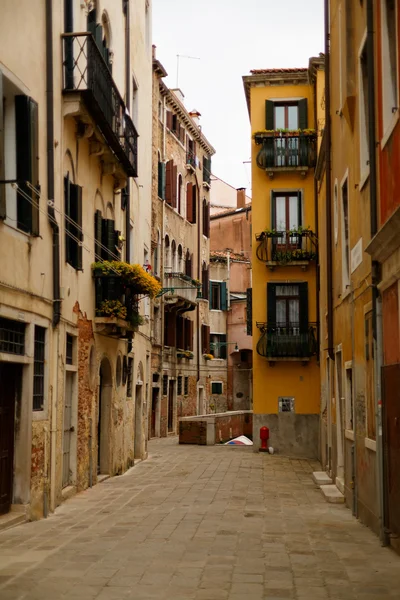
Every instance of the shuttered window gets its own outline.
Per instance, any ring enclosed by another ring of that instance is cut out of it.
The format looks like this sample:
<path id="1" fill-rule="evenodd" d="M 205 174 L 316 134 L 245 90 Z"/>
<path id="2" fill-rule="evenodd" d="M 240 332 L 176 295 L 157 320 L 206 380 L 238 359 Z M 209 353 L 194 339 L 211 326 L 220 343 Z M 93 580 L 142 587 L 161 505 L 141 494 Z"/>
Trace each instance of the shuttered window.
<path id="1" fill-rule="evenodd" d="M 181 349 L 182 350 L 184 349 L 185 341 L 185 320 L 182 316 L 178 315 L 177 314 L 176 321 L 176 345 L 177 349 Z"/>
<path id="2" fill-rule="evenodd" d="M 173 161 L 171 160 L 166 163 L 166 177 L 165 194 L 165 198 L 166 202 L 170 205 L 172 204 L 173 186 Z"/>
<path id="3" fill-rule="evenodd" d="M 203 235 L 207 237 L 208 239 L 210 236 L 210 205 L 204 198 L 203 203 L 202 217 L 203 223 Z"/>
<path id="4" fill-rule="evenodd" d="M 34 366 L 33 389 L 33 411 L 41 411 L 44 407 L 44 394 L 45 372 L 45 354 L 46 332 L 45 328 L 35 325 L 34 334 Z"/>
<path id="5" fill-rule="evenodd" d="M 192 277 L 192 259 L 193 255 L 192 254 L 191 255 L 189 250 L 187 250 L 185 260 L 185 275 Z"/>
<path id="6" fill-rule="evenodd" d="M 266 129 L 269 130 L 286 129 L 295 130 L 308 128 L 308 106 L 307 99 L 303 98 L 297 102 L 286 103 L 282 102 L 274 102 L 270 100 L 266 100 L 265 107 L 265 115 Z"/>
<path id="7" fill-rule="evenodd" d="M 100 261 L 102 257 L 102 225 L 103 221 L 102 214 L 100 210 L 96 210 L 94 217 L 94 221 L 95 255 L 95 261 Z"/>
<path id="8" fill-rule="evenodd" d="M 185 347 L 184 349 L 188 351 L 193 351 L 193 342 L 194 322 L 189 319 L 185 319 Z"/>
<path id="9" fill-rule="evenodd" d="M 193 185 L 192 183 L 188 183 L 186 187 L 186 219 L 191 223 L 193 223 Z"/>
<path id="10" fill-rule="evenodd" d="M 203 353 L 208 354 L 210 353 L 210 328 L 208 325 L 202 324 L 201 332 L 202 350 Z"/>
<path id="11" fill-rule="evenodd" d="M 158 197 L 164 200 L 165 198 L 166 172 L 165 163 L 164 163 L 160 161 L 158 163 Z"/>
<path id="12" fill-rule="evenodd" d="M 210 310 L 227 310 L 227 287 L 226 282 L 217 282 L 211 281 L 210 284 L 209 301 L 210 299 Z"/>
<path id="13" fill-rule="evenodd" d="M 285 284 L 267 283 L 267 322 L 272 327 L 288 329 L 302 333 L 307 333 L 308 329 L 308 286 L 307 282 L 302 282 L 298 283 L 294 282 L 291 284 Z"/>
<path id="14" fill-rule="evenodd" d="M 187 376 L 185 376 L 184 381 L 184 395 L 186 396 L 188 395 L 189 387 L 189 377 Z"/>
<path id="15" fill-rule="evenodd" d="M 202 298 L 208 300 L 209 298 L 209 267 L 204 263 L 203 262 L 202 273 Z"/>
<path id="16" fill-rule="evenodd" d="M 36 193 L 31 190 L 27 184 L 30 183 L 35 189 L 39 189 L 39 173 L 38 126 L 38 104 L 28 96 L 22 95 L 16 95 L 15 101 L 16 145 L 16 169 L 18 185 L 23 193 L 17 192 L 17 227 L 23 231 L 35 235 L 39 235 L 39 199 Z"/>
<path id="17" fill-rule="evenodd" d="M 65 222 L 65 239 L 66 261 L 77 270 L 82 270 L 82 245 L 83 241 L 82 224 L 82 187 L 72 183 L 67 175 L 64 179 L 64 200 Z"/>
<path id="18" fill-rule="evenodd" d="M 247 331 L 247 335 L 252 335 L 252 288 L 248 288 L 246 294 L 247 298 L 246 305 L 246 319 Z"/>
<path id="19" fill-rule="evenodd" d="M 215 358 L 226 359 L 227 355 L 227 348 L 226 341 L 227 339 L 226 334 L 216 334 L 214 333 L 210 335 L 210 344 L 211 352 Z"/>
<path id="20" fill-rule="evenodd" d="M 169 347 L 176 347 L 176 317 L 175 313 L 166 311 L 164 313 L 164 344 Z"/>

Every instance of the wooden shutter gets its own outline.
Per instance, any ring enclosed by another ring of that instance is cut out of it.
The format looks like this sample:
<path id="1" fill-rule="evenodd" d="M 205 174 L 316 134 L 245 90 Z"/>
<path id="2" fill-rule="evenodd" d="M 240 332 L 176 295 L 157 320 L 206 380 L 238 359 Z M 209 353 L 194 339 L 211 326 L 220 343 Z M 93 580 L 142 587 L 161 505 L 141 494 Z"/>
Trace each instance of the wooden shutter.
<path id="1" fill-rule="evenodd" d="M 165 198 L 166 202 L 170 205 L 172 204 L 172 177 L 173 167 L 173 163 L 171 160 L 166 163 L 166 177 Z"/>
<path id="2" fill-rule="evenodd" d="M 267 283 L 267 322 L 271 325 L 275 324 L 276 320 L 276 284 L 272 283 Z"/>
<path id="3" fill-rule="evenodd" d="M 303 282 L 298 284 L 299 288 L 299 300 L 300 308 L 299 313 L 300 329 L 300 333 L 308 333 L 308 282 Z"/>
<path id="4" fill-rule="evenodd" d="M 197 221 L 197 202 L 198 196 L 196 184 L 195 183 L 192 187 L 192 219 L 191 223 L 195 224 Z"/>
<path id="5" fill-rule="evenodd" d="M 208 202 L 207 207 L 207 237 L 210 238 L 210 224 L 211 210 L 211 206 L 210 202 Z"/>
<path id="6" fill-rule="evenodd" d="M 100 210 L 96 210 L 94 217 L 94 226 L 95 248 L 95 261 L 100 261 L 102 256 L 101 246 L 102 238 L 102 214 Z"/>
<path id="7" fill-rule="evenodd" d="M 177 315 L 176 320 L 176 347 L 179 349 L 184 349 L 184 319 L 181 315 Z"/>
<path id="8" fill-rule="evenodd" d="M 186 349 L 190 351 L 193 351 L 193 342 L 194 322 L 189 319 L 187 319 L 186 325 L 188 332 L 187 340 L 188 346 Z"/>
<path id="9" fill-rule="evenodd" d="M 37 103 L 27 96 L 21 95 L 15 96 L 16 130 L 16 141 L 17 155 L 16 166 L 18 183 L 23 191 L 31 198 L 31 202 L 26 199 L 20 194 L 18 194 L 17 203 L 17 217 L 18 227 L 34 235 L 39 235 L 39 203 L 37 195 L 28 188 L 26 181 L 36 188 L 39 188 L 38 141 L 38 107 Z"/>
<path id="10" fill-rule="evenodd" d="M 213 281 L 209 281 L 209 307 L 210 309 L 214 309 L 215 308 L 213 304 L 212 286 Z"/>
<path id="11" fill-rule="evenodd" d="M 192 275 L 192 256 L 188 250 L 186 254 L 185 263 L 185 275 L 189 276 L 190 278 Z"/>
<path id="12" fill-rule="evenodd" d="M 273 130 L 275 129 L 274 118 L 274 102 L 270 100 L 266 100 L 265 105 L 265 116 L 266 130 Z"/>
<path id="13" fill-rule="evenodd" d="M 71 263 L 72 258 L 71 257 L 71 225 L 68 219 L 71 215 L 71 205 L 70 190 L 70 186 L 69 173 L 64 178 L 64 211 L 65 219 L 64 217 L 65 227 L 65 259 L 67 263 Z"/>
<path id="14" fill-rule="evenodd" d="M 227 286 L 226 282 L 221 282 L 220 287 L 220 296 L 221 300 L 220 309 L 223 310 L 227 310 Z"/>
<path id="15" fill-rule="evenodd" d="M 115 260 L 114 253 L 115 255 L 115 245 L 114 220 L 108 219 L 103 219 L 102 236 L 102 242 L 105 249 L 103 252 L 103 259 L 110 261 Z"/>
<path id="16" fill-rule="evenodd" d="M 175 208 L 176 208 L 177 204 L 177 166 L 173 165 L 172 166 L 172 199 L 171 206 Z"/>
<path id="17" fill-rule="evenodd" d="M 202 323 L 201 334 L 202 352 L 207 354 L 210 353 L 210 326 L 203 324 Z"/>
<path id="18" fill-rule="evenodd" d="M 192 182 L 187 184 L 186 193 L 186 216 L 187 220 L 191 223 L 193 223 L 193 186 Z"/>
<path id="19" fill-rule="evenodd" d="M 298 107 L 298 115 L 299 129 L 307 129 L 308 127 L 308 105 L 307 100 L 306 98 L 299 100 Z"/>
<path id="20" fill-rule="evenodd" d="M 0 69 L 0 180 L 5 179 L 4 161 L 5 157 L 4 138 L 4 109 L 3 96 L 4 98 L 3 89 L 3 77 Z M 6 219 L 6 197 L 5 184 L 0 183 L 0 219 Z"/>
<path id="21" fill-rule="evenodd" d="M 247 299 L 246 308 L 246 317 L 247 331 L 247 335 L 252 335 L 252 288 L 248 288 L 246 292 Z"/>
<path id="22" fill-rule="evenodd" d="M 168 129 L 172 130 L 172 126 L 173 116 L 171 111 L 167 111 L 166 116 L 166 124 Z"/>

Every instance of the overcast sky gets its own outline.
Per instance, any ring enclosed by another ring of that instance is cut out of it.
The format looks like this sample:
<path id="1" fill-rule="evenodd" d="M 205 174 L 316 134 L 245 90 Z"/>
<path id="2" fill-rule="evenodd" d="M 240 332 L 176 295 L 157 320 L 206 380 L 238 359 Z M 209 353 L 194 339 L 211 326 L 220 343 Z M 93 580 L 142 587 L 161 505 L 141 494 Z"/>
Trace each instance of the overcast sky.
<path id="1" fill-rule="evenodd" d="M 204 133 L 216 151 L 212 166 L 213 173 L 235 187 L 245 187 L 250 189 L 250 164 L 243 164 L 250 159 L 250 126 L 241 77 L 254 68 L 307 67 L 310 56 L 316 56 L 324 50 L 323 35 L 323 0 L 169 0 L 153 0 L 153 42 L 157 47 L 157 57 L 170 75 L 165 80 L 168 87 L 175 88 L 177 81 L 177 55 L 196 57 L 201 60 L 179 59 L 179 86 L 185 95 L 185 105 L 188 110 L 195 108 L 201 113 L 201 123 Z"/>

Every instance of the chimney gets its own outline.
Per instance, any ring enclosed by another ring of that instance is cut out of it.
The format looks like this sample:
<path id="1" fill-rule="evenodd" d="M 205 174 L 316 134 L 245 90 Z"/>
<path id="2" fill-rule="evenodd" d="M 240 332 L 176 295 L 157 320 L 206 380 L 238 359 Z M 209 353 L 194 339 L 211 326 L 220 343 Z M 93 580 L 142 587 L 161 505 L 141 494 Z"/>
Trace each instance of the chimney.
<path id="1" fill-rule="evenodd" d="M 244 208 L 246 204 L 246 188 L 238 188 L 237 191 L 237 208 Z"/>
<path id="2" fill-rule="evenodd" d="M 184 105 L 184 95 L 181 89 L 177 88 L 173 88 L 175 89 L 171 89 L 171 90 L 182 104 Z"/>
<path id="3" fill-rule="evenodd" d="M 156 45 L 153 44 L 152 47 L 152 59 L 155 60 L 156 60 Z"/>
<path id="4" fill-rule="evenodd" d="M 195 109 L 193 109 L 193 110 L 189 112 L 189 116 L 190 116 L 197 126 L 199 126 L 199 124 L 201 113 L 200 113 Z"/>

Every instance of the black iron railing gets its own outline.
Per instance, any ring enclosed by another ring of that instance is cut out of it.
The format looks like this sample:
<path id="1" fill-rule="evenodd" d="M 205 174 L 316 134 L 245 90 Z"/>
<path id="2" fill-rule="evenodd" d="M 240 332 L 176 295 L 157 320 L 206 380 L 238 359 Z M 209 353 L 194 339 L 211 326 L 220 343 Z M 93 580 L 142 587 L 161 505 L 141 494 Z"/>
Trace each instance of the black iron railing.
<path id="1" fill-rule="evenodd" d="M 261 134 L 255 137 L 256 144 L 261 145 L 261 149 L 258 153 L 256 160 L 258 167 L 263 169 L 288 168 L 294 168 L 298 167 L 309 168 L 315 167 L 317 155 L 317 134 L 298 135 L 278 134 Z"/>
<path id="2" fill-rule="evenodd" d="M 89 32 L 63 34 L 63 58 L 64 76 L 63 93 L 81 92 L 90 111 L 108 144 L 124 168 L 128 176 L 138 176 L 138 135 L 107 65 L 93 37 Z"/>
<path id="3" fill-rule="evenodd" d="M 193 152 L 192 150 L 187 150 L 186 157 L 186 165 L 189 165 L 195 169 L 196 167 L 196 156 Z"/>
<path id="4" fill-rule="evenodd" d="M 273 359 L 296 358 L 309 358 L 317 353 L 317 323 L 308 323 L 305 326 L 299 323 L 275 323 L 257 322 L 256 324 L 261 333 L 261 336 L 257 344 L 257 353 L 264 357 Z"/>
<path id="5" fill-rule="evenodd" d="M 303 263 L 317 259 L 317 239 L 315 233 L 308 229 L 303 231 L 267 231 L 256 235 L 256 239 L 259 243 L 256 250 L 256 254 L 259 260 L 266 263 L 275 262 L 281 265 L 286 265 L 296 263 Z"/>
<path id="6" fill-rule="evenodd" d="M 96 317 L 114 317 L 126 322 L 128 328 L 135 330 L 140 323 L 138 297 L 135 290 L 125 285 L 121 277 L 117 275 L 105 275 L 94 272 L 95 288 L 95 309 Z"/>

